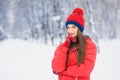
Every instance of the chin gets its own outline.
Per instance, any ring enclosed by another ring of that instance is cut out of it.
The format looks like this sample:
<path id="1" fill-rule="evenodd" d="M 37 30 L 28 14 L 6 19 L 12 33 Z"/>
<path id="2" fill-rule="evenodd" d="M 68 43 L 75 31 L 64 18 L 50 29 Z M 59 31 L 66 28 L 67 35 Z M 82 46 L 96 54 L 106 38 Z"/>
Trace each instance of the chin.
<path id="1" fill-rule="evenodd" d="M 76 35 L 70 35 L 68 36 L 75 37 L 76 37 Z"/>
<path id="2" fill-rule="evenodd" d="M 77 37 L 73 35 L 73 36 L 70 37 Z"/>

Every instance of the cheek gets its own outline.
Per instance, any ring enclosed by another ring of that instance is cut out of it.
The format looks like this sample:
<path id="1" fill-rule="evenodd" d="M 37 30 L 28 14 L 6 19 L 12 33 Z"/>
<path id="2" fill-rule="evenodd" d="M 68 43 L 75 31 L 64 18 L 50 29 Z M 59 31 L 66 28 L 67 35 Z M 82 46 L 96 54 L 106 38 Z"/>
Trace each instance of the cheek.
<path id="1" fill-rule="evenodd" d="M 74 33 L 75 38 L 77 35 L 77 29 Z"/>
<path id="2" fill-rule="evenodd" d="M 72 36 L 72 37 L 76 37 L 77 35 L 77 33 L 75 31 Z"/>
<path id="3" fill-rule="evenodd" d="M 77 35 L 77 33 L 75 33 L 74 36 L 75 38 Z"/>
<path id="4" fill-rule="evenodd" d="M 66 30 L 67 33 L 70 33 L 68 32 L 70 31 Z"/>

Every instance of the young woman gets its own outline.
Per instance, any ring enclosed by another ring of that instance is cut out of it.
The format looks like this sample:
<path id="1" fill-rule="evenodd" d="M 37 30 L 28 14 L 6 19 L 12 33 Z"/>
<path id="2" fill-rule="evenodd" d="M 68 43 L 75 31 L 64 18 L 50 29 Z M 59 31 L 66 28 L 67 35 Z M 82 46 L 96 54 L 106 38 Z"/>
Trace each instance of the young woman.
<path id="1" fill-rule="evenodd" d="M 96 58 L 96 46 L 92 40 L 92 39 L 87 36 L 83 35 L 83 33 L 82 33 L 84 29 L 84 21 L 83 14 L 84 16 L 83 10 L 79 8 L 75 8 L 72 13 L 72 14 L 69 15 L 66 21 L 66 30 L 68 35 L 63 43 L 60 44 L 55 51 L 54 56 L 52 62 L 52 68 L 54 73 L 58 75 L 58 80 L 90 80 L 90 75 L 94 67 Z"/>

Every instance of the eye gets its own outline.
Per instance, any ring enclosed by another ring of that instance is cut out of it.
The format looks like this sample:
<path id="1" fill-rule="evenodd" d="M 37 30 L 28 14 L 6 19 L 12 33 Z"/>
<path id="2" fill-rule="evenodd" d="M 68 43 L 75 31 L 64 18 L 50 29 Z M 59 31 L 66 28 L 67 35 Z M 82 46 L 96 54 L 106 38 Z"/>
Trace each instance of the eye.
<path id="1" fill-rule="evenodd" d="M 73 26 L 71 27 L 75 29 L 76 27 L 77 26 Z"/>
<path id="2" fill-rule="evenodd" d="M 70 27 L 68 25 L 66 29 L 69 29 Z"/>

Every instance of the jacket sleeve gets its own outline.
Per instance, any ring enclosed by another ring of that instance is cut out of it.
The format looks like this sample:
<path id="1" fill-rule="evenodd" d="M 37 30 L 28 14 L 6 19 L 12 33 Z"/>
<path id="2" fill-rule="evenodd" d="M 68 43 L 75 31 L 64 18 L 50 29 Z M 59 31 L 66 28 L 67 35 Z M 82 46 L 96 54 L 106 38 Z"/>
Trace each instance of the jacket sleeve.
<path id="1" fill-rule="evenodd" d="M 91 41 L 88 41 L 87 45 L 86 46 L 86 56 L 84 61 L 85 62 L 78 66 L 77 65 L 69 66 L 66 71 L 63 72 L 62 74 L 63 74 L 75 77 L 77 76 L 78 77 L 86 77 L 90 76 L 90 74 L 94 67 L 96 58 L 96 48 L 95 44 Z"/>
<path id="2" fill-rule="evenodd" d="M 54 56 L 52 62 L 52 66 L 53 72 L 57 74 L 64 71 L 66 67 L 66 60 L 68 48 L 63 45 L 65 44 L 60 44 L 57 48 L 54 53 Z"/>

